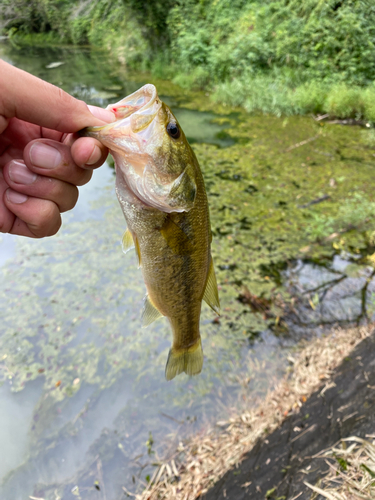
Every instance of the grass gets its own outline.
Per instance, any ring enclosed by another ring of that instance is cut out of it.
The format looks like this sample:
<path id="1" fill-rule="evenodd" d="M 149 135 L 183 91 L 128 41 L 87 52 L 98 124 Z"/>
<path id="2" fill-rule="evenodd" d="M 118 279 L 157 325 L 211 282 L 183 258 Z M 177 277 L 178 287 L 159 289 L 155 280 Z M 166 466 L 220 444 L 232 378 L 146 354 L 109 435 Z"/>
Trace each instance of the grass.
<path id="1" fill-rule="evenodd" d="M 258 112 L 277 115 L 314 114 L 314 115 L 325 114 L 332 118 L 350 118 L 375 123 L 375 85 L 364 87 L 349 85 L 342 83 L 329 83 L 314 81 L 293 85 L 291 81 L 271 75 L 262 74 L 257 76 L 251 76 L 247 78 L 235 79 L 216 85 L 211 97 L 214 101 L 226 105 L 244 107 L 249 113 Z"/>
<path id="2" fill-rule="evenodd" d="M 329 467 L 329 472 L 323 479 L 319 486 L 314 486 L 306 482 L 305 483 L 314 493 L 310 500 L 315 500 L 320 495 L 329 500 L 360 500 L 364 499 L 369 500 L 375 498 L 375 435 L 368 435 L 368 440 L 353 436 L 342 440 L 333 447 L 320 453 L 318 456 L 326 461 Z"/>
<path id="3" fill-rule="evenodd" d="M 265 434 L 273 432 L 290 414 L 298 412 L 309 396 L 322 386 L 329 387 L 330 379 L 335 369 L 363 339 L 371 335 L 374 325 L 364 327 L 348 329 L 334 329 L 329 335 L 301 345 L 294 358 L 289 358 L 292 365 L 290 373 L 285 376 L 256 408 L 232 416 L 229 420 L 217 423 L 216 428 L 209 429 L 206 433 L 195 436 L 187 443 L 181 443 L 171 455 L 159 463 L 143 492 L 139 494 L 132 494 L 124 488 L 124 492 L 138 500 L 183 500 L 197 498 L 207 492 L 228 470 L 238 466 L 245 455 Z M 333 449 L 323 452 L 322 457 L 335 460 L 335 456 L 341 458 L 336 466 L 332 464 L 330 474 L 324 480 L 325 490 L 309 485 L 312 490 L 331 500 L 349 500 L 363 498 L 374 498 L 374 478 L 371 472 L 375 470 L 375 448 L 372 443 L 353 437 L 342 442 L 355 442 L 349 448 Z M 347 469 L 345 478 L 340 470 L 343 460 L 352 464 Z M 347 491 L 353 496 L 345 496 Z M 357 497 L 353 492 L 356 486 Z"/>

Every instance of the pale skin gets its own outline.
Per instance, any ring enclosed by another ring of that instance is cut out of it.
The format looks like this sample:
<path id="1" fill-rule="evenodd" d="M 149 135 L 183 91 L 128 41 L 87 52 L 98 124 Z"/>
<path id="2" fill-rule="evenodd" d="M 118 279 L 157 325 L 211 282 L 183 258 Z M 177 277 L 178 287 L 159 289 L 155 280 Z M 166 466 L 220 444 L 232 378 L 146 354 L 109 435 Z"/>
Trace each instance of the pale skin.
<path id="1" fill-rule="evenodd" d="M 78 186 L 82 186 L 90 180 L 93 170 L 102 165 L 109 151 L 96 139 L 86 137 L 78 138 L 73 134 L 86 126 L 96 126 L 115 121 L 114 114 L 109 111 L 87 105 L 54 86 L 0 60 L 0 232 L 35 238 L 39 238 L 55 234 L 61 226 L 61 213 L 74 208 L 78 198 Z"/>

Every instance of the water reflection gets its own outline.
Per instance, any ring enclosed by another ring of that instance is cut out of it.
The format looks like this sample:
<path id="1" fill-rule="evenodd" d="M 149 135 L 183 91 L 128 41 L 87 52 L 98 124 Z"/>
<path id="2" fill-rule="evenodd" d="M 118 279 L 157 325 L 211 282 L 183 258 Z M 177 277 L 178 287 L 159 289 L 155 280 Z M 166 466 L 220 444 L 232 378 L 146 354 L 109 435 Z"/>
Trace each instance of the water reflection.
<path id="1" fill-rule="evenodd" d="M 290 267 L 285 274 L 286 280 L 286 286 L 290 287 L 291 293 L 295 297 L 294 306 L 289 315 L 290 326 L 295 331 L 303 331 L 305 335 L 311 330 L 323 329 L 332 325 L 353 323 L 360 324 L 365 321 L 370 321 L 374 319 L 375 309 L 375 271 L 372 266 L 360 264 L 357 256 L 343 254 L 335 256 L 332 262 L 326 262 L 318 263 L 298 261 Z"/>

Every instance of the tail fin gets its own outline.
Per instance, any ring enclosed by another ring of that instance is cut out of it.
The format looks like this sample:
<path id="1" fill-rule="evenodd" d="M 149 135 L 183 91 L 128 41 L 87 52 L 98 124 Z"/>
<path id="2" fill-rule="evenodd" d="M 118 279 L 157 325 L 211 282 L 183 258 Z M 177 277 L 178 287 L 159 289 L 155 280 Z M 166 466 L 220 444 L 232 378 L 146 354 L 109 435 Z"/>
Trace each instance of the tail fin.
<path id="1" fill-rule="evenodd" d="M 201 372 L 203 364 L 203 353 L 201 343 L 201 338 L 192 346 L 187 349 L 183 349 L 177 350 L 172 347 L 169 353 L 165 371 L 165 376 L 167 380 L 172 380 L 177 375 L 183 372 L 187 373 L 189 375 L 196 375 Z"/>

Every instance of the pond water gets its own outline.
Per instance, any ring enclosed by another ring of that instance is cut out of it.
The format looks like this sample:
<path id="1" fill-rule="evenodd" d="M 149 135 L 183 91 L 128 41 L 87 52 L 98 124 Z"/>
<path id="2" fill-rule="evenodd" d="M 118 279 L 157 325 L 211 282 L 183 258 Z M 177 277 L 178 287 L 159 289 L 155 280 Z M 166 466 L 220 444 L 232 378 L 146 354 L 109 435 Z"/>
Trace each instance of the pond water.
<path id="1" fill-rule="evenodd" d="M 367 189 L 372 167 L 372 150 L 363 142 L 360 152 L 348 157 L 348 129 L 328 132 L 315 148 L 279 165 L 280 151 L 302 139 L 299 134 L 312 134 L 317 126 L 310 118 L 282 119 L 259 117 L 250 122 L 238 111 L 234 114 L 207 104 L 206 99 L 161 82 L 161 93 L 174 111 L 197 153 L 206 181 L 212 215 L 214 260 L 217 267 L 223 314 L 219 320 L 204 305 L 201 323 L 205 360 L 202 375 L 191 378 L 183 375 L 169 383 L 164 380 L 164 368 L 171 341 L 169 327 L 163 319 L 142 330 L 140 319 L 145 289 L 134 255 L 122 255 L 120 240 L 126 226 L 114 192 L 114 174 L 108 163 L 96 171 L 90 184 L 81 188 L 78 205 L 63 217 L 63 227 L 55 237 L 35 241 L 8 235 L 0 235 L 0 296 L 1 300 L 0 365 L 0 499 L 19 500 L 32 496 L 46 500 L 95 499 L 117 500 L 124 497 L 122 487 L 135 492 L 153 471 L 156 463 L 173 452 L 180 441 L 228 416 L 234 408 L 255 404 L 284 372 L 289 351 L 300 338 L 319 333 L 328 325 L 371 319 L 374 312 L 373 227 L 374 202 Z M 0 44 L 0 57 L 55 84 L 87 102 L 104 106 L 139 88 L 145 81 L 144 77 L 127 75 L 111 67 L 106 54 L 71 48 L 37 49 L 17 49 Z M 337 194 L 329 212 L 322 204 L 308 204 L 326 192 Z M 350 173 L 354 161 L 362 165 L 354 186 Z M 47 69 L 53 61 L 65 64 Z M 267 156 L 271 148 L 276 150 L 272 160 Z M 274 130 L 271 146 L 265 141 Z M 359 130 L 352 143 L 359 145 Z M 362 204 L 355 198 L 360 190 Z"/>

